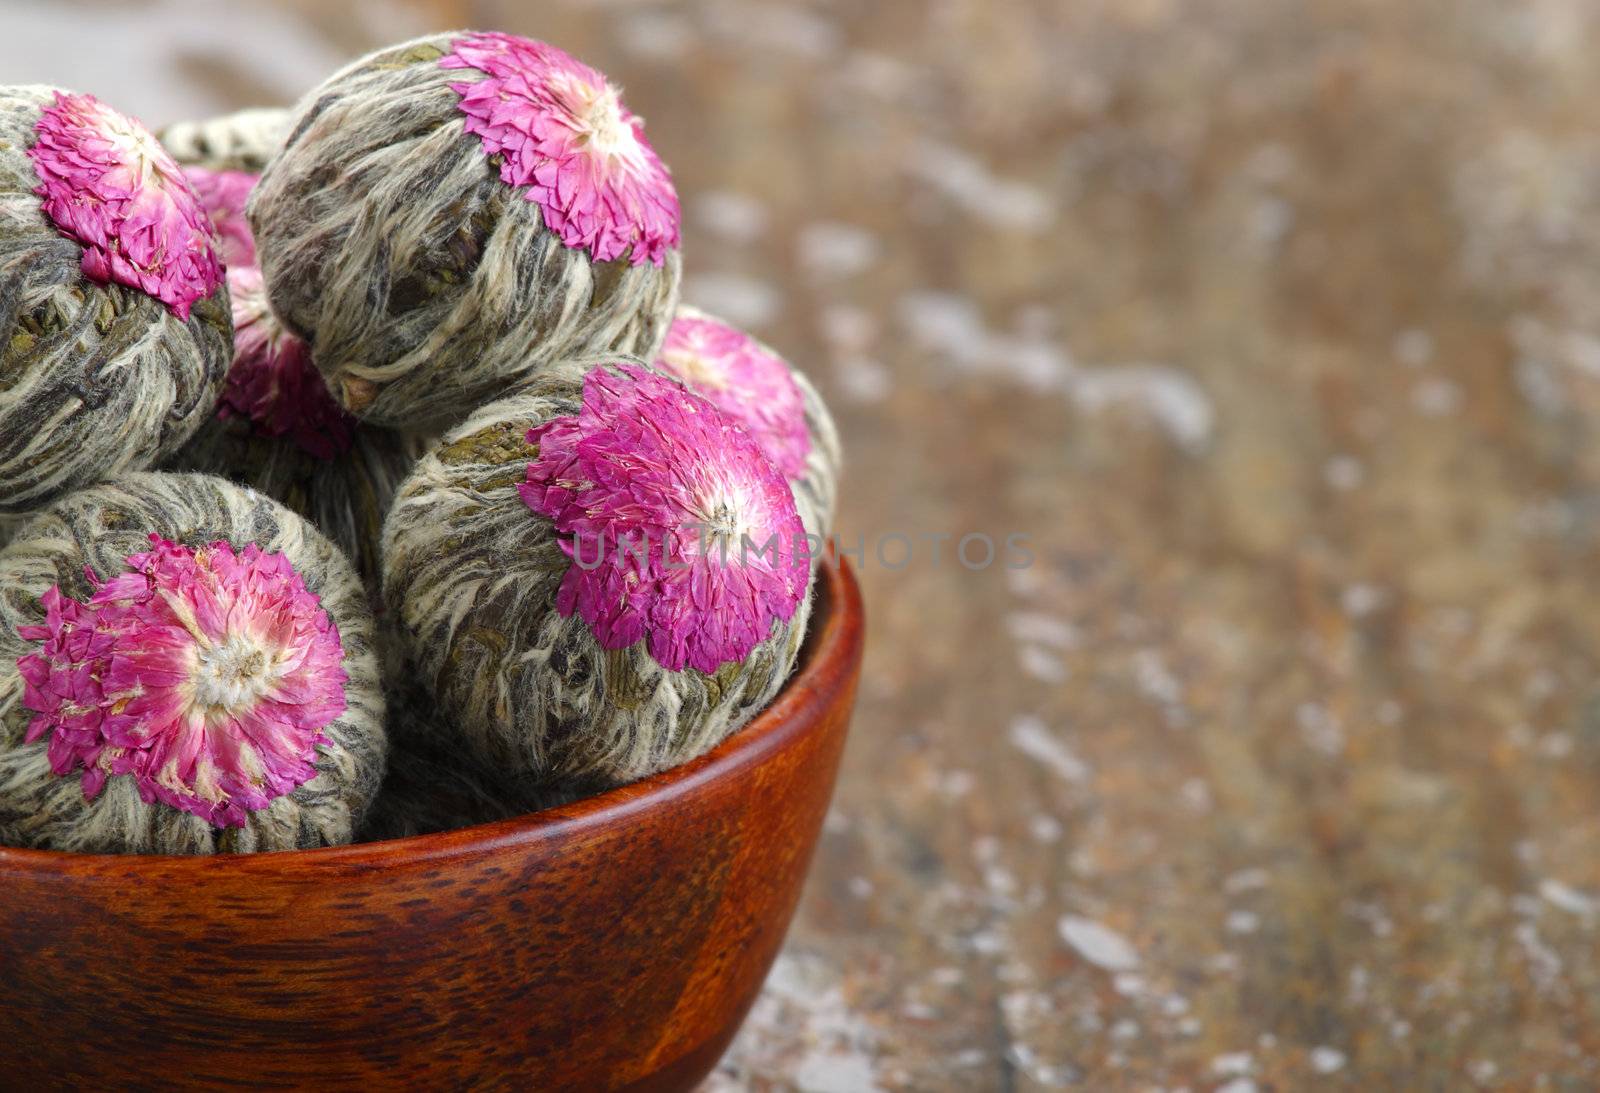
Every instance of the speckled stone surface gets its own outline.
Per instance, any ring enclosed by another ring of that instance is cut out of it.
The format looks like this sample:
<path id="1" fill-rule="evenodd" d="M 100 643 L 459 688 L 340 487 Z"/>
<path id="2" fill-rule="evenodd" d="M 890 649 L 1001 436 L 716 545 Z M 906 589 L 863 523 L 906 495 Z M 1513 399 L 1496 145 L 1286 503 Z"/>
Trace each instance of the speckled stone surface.
<path id="1" fill-rule="evenodd" d="M 543 35 L 616 76 L 676 175 L 685 205 L 686 299 L 749 326 L 811 372 L 835 409 L 848 451 L 839 523 L 845 538 L 916 537 L 914 560 L 896 571 L 870 554 L 861 568 L 872 624 L 865 681 L 838 797 L 788 949 L 710 1090 L 991 1090 L 1590 1089 L 1600 1085 L 1600 561 L 1600 10 L 1579 0 L 1253 3 L 902 2 L 358 6 L 304 3 L 239 9 L 259 32 L 174 39 L 187 90 L 69 59 L 40 75 L 146 111 L 149 122 L 290 96 L 338 58 L 384 40 L 464 23 Z M 1033 565 L 971 572 L 951 560 L 956 538 L 1026 533 Z M 0 60 L 44 64 L 34 39 L 9 33 Z M 926 534 L 951 534 L 936 566 Z"/>

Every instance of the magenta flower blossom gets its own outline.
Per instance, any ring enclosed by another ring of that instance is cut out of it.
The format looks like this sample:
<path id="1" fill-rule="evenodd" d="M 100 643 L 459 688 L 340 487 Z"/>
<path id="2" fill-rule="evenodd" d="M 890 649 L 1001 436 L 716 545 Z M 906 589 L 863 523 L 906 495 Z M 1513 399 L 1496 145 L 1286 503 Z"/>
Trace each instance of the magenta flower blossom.
<path id="1" fill-rule="evenodd" d="M 307 343 L 285 330 L 269 307 L 262 276 L 257 266 L 231 266 L 227 272 L 233 317 L 235 352 L 217 412 L 219 417 L 241 416 L 247 418 L 259 433 L 273 437 L 288 437 L 302 450 L 327 461 L 352 447 L 357 422 L 335 401 L 313 363 Z"/>
<path id="2" fill-rule="evenodd" d="M 214 170 L 197 166 L 183 167 L 184 173 L 211 222 L 219 240 L 219 256 L 226 267 L 256 264 L 256 249 L 252 233 L 245 215 L 246 202 L 259 176 L 253 173 L 236 170 Z"/>
<path id="3" fill-rule="evenodd" d="M 249 420 L 261 435 L 290 438 L 299 448 L 320 459 L 331 459 L 351 448 L 357 422 L 336 402 L 316 370 L 306 343 L 285 329 L 270 309 L 262 275 L 257 265 L 254 239 L 245 215 L 245 204 L 258 176 L 247 172 L 190 167 L 184 169 L 220 236 L 230 294 L 234 331 L 234 358 L 217 411 L 219 417 L 241 416 Z"/>
<path id="4" fill-rule="evenodd" d="M 680 208 L 670 175 L 643 134 L 643 122 L 624 107 L 617 91 L 596 71 L 549 44 L 500 33 L 474 33 L 453 41 L 453 50 L 439 62 L 444 69 L 475 69 L 487 78 L 452 84 L 466 118 L 466 130 L 480 137 L 485 155 L 500 157 L 500 178 L 509 185 L 526 188 L 525 199 L 539 204 L 545 224 L 569 247 L 586 249 L 595 261 L 611 261 L 631 251 L 631 264 L 663 264 L 666 252 L 679 244 Z"/>
<path id="5" fill-rule="evenodd" d="M 343 652 L 337 628 L 284 556 L 247 545 L 241 553 L 222 540 L 193 550 L 151 535 L 152 550 L 127 557 L 127 571 L 107 581 L 88 573 L 97 590 L 86 604 L 73 601 L 55 586 L 42 597 L 46 622 L 19 630 L 23 638 L 44 642 L 42 651 L 19 658 L 26 707 L 37 712 L 24 737 L 29 743 L 49 734 L 50 769 L 61 777 L 81 768 L 84 797 L 97 797 L 109 775 L 131 774 L 142 799 L 190 812 L 217 826 L 243 826 L 250 811 L 259 810 L 315 776 L 316 745 L 329 742 L 322 730 L 345 712 Z"/>
<path id="6" fill-rule="evenodd" d="M 805 421 L 803 396 L 786 363 L 744 332 L 708 316 L 685 311 L 670 326 L 656 366 L 680 378 L 749 431 L 769 458 L 791 479 L 803 476 L 811 444 Z"/>
<path id="7" fill-rule="evenodd" d="M 89 96 L 55 93 L 55 104 L 45 109 L 35 126 L 36 142 L 27 150 L 41 184 L 33 191 L 41 198 L 44 211 L 59 230 L 83 246 L 82 267 L 85 276 L 102 283 L 115 282 L 141 290 L 162 301 L 180 320 L 187 321 L 192 303 L 211 295 L 224 281 L 210 220 L 178 165 L 145 127 Z"/>
<path id="8" fill-rule="evenodd" d="M 556 418 L 528 432 L 527 440 L 540 448 L 518 490 L 529 508 L 552 519 L 563 549 L 573 560 L 558 591 L 557 610 L 565 617 L 576 611 L 592 628 L 602 648 L 619 650 L 647 637 L 649 653 L 669 671 L 690 667 L 709 674 L 725 662 L 742 660 L 771 633 L 774 620 L 790 620 L 804 595 L 809 564 L 795 546 L 804 532 L 789 487 L 749 434 L 715 406 L 669 379 L 635 365 L 620 365 L 617 372 L 598 366 L 585 375 L 580 413 Z"/>

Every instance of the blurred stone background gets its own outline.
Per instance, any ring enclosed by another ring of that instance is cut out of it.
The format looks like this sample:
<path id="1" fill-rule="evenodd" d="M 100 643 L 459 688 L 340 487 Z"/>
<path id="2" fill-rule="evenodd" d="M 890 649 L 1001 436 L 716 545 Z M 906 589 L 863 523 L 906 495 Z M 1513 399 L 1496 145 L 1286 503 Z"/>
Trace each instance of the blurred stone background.
<path id="1" fill-rule="evenodd" d="M 836 409 L 849 448 L 841 527 L 847 547 L 862 536 L 872 644 L 844 777 L 795 930 L 751 1021 L 710 1085 L 713 1090 L 1362 1089 L 1594 1089 L 1600 1082 L 1600 609 L 1600 444 L 1600 8 L 1577 0 L 1261 0 L 986 0 L 638 3 L 0 2 L 0 79 L 88 89 L 153 124 L 250 104 L 287 102 L 351 54 L 425 30 L 468 25 L 543 36 L 613 75 L 675 173 L 685 210 L 688 299 L 750 326 L 810 372 Z M 1033 565 L 967 570 L 950 553 L 963 534 L 1026 534 Z"/>

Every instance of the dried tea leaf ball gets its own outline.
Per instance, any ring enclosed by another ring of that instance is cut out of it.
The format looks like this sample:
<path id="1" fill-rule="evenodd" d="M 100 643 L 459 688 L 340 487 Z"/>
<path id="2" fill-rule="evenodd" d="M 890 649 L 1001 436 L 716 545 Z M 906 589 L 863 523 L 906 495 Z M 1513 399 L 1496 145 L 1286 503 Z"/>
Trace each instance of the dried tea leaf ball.
<path id="1" fill-rule="evenodd" d="M 360 582 L 343 553 L 293 513 L 261 495 L 212 477 L 145 472 L 80 491 L 29 520 L 0 554 L 0 844 L 98 852 L 199 853 L 288 849 L 349 842 L 381 780 L 386 746 L 373 620 Z"/>
<path id="2" fill-rule="evenodd" d="M 287 135 L 292 117 L 287 109 L 257 107 L 207 119 L 177 122 L 159 131 L 159 139 L 179 164 L 220 172 L 229 171 L 260 173 Z"/>
<path id="3" fill-rule="evenodd" d="M 214 234 L 196 195 L 168 153 L 137 123 L 90 97 L 32 86 L 0 88 L 0 517 L 16 518 L 72 491 L 123 471 L 151 466 L 178 449 L 215 407 L 230 357 L 229 304 Z"/>
<path id="4" fill-rule="evenodd" d="M 378 633 L 381 673 L 385 682 L 389 752 L 385 778 L 357 841 L 375 841 L 446 831 L 525 815 L 571 802 L 605 789 L 601 783 L 579 779 L 560 782 L 543 781 L 520 772 L 493 768 L 463 746 L 458 727 L 442 716 L 437 704 L 419 683 L 416 671 L 408 661 L 402 637 L 388 616 L 379 619 Z"/>
<path id="5" fill-rule="evenodd" d="M 374 590 L 379 580 L 378 551 L 383 520 L 397 486 L 420 452 L 420 442 L 404 434 L 360 423 L 335 402 L 312 363 L 306 343 L 285 330 L 269 308 L 260 272 L 253 263 L 254 242 L 244 218 L 244 200 L 257 176 L 245 172 L 187 169 L 223 240 L 233 319 L 235 353 L 217 409 L 168 467 L 217 474 L 259 489 L 308 519 L 347 552 Z"/>
<path id="6" fill-rule="evenodd" d="M 630 781 L 700 755 L 738 728 L 773 697 L 795 662 L 810 606 L 802 527 L 785 479 L 742 427 L 677 381 L 637 363 L 586 362 L 552 365 L 515 395 L 481 409 L 422 458 L 404 483 L 384 528 L 384 591 L 389 618 L 399 627 L 419 679 L 476 758 L 493 769 L 546 780 Z"/>
<path id="7" fill-rule="evenodd" d="M 306 339 L 331 390 L 346 408 L 374 424 L 427 429 L 453 424 L 518 381 L 556 361 L 612 351 L 654 356 L 674 312 L 680 275 L 678 202 L 668 172 L 643 136 L 643 127 L 600 73 L 548 45 L 503 34 L 463 33 L 425 37 L 371 54 L 332 77 L 305 97 L 281 152 L 268 165 L 248 207 L 271 303 L 288 328 Z"/>
<path id="8" fill-rule="evenodd" d="M 814 555 L 821 558 L 821 545 L 831 533 L 841 456 L 839 438 L 830 413 L 811 382 L 772 349 L 745 332 L 696 308 L 680 306 L 655 364 L 659 369 L 677 377 L 745 427 L 791 484 L 805 531 L 816 537 Z"/>

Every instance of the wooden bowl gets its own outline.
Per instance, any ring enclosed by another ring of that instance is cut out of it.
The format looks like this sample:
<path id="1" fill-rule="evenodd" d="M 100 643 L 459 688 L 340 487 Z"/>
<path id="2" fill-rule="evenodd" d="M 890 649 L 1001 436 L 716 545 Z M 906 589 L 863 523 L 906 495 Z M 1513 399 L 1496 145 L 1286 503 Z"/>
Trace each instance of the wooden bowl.
<path id="1" fill-rule="evenodd" d="M 714 1067 L 751 1005 L 786 933 L 830 798 L 859 674 L 863 634 L 860 595 L 849 569 L 823 565 L 812 629 L 798 672 L 768 711 L 708 756 L 675 770 L 568 806 L 494 824 L 388 842 L 296 852 L 216 857 L 106 856 L 0 849 L 0 1085 L 6 1088 L 232 1086 L 682 1090 L 691 1088 Z"/>

